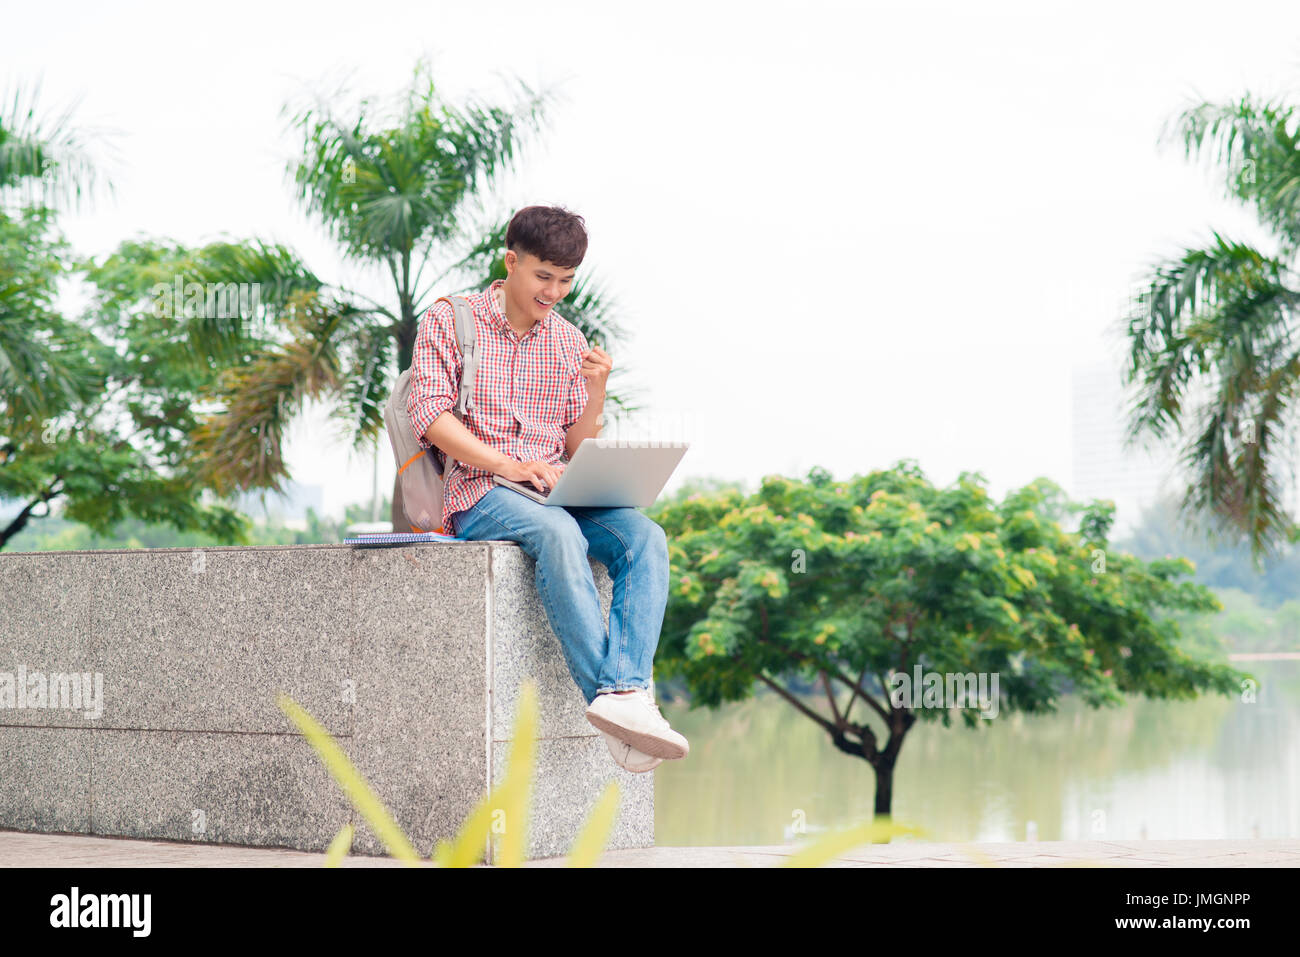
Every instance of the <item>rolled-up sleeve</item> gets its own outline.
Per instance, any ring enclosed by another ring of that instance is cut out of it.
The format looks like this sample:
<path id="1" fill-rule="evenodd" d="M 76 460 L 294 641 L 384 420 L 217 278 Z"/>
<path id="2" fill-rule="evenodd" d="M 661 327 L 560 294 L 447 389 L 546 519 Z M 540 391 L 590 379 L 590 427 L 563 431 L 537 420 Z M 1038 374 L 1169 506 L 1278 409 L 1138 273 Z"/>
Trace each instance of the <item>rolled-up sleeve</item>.
<path id="1" fill-rule="evenodd" d="M 407 411 L 419 444 L 425 449 L 433 447 L 425 435 L 429 426 L 444 412 L 454 408 L 459 388 L 462 362 L 454 338 L 452 305 L 445 301 L 439 301 L 426 312 L 419 325 L 413 353 Z"/>
<path id="2" fill-rule="evenodd" d="M 576 422 L 581 416 L 586 407 L 589 397 L 585 377 L 581 376 L 580 371 L 575 371 L 569 390 L 563 414 L 562 427 L 566 433 Z M 580 345 L 574 357 L 575 370 L 581 370 L 582 353 L 589 348 L 585 337 L 579 330 L 578 334 Z"/>

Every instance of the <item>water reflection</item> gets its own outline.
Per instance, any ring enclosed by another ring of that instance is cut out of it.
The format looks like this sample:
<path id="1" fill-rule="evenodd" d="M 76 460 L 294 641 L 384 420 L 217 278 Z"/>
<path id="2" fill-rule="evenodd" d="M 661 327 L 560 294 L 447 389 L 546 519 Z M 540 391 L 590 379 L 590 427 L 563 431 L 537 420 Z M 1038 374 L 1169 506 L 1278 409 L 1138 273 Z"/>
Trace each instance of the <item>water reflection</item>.
<path id="1" fill-rule="evenodd" d="M 1069 697 L 1055 715 L 1029 716 L 1004 712 L 975 732 L 954 720 L 952 727 L 918 723 L 905 742 L 894 781 L 894 814 L 898 820 L 927 828 L 937 841 L 1023 841 L 1031 821 L 1040 840 L 1300 838 L 1300 661 L 1254 661 L 1237 664 L 1260 679 L 1255 704 L 1215 695 L 1188 702 L 1133 700 L 1123 709 L 1095 711 Z M 758 845 L 786 843 L 797 821 L 810 833 L 863 820 L 873 812 L 874 777 L 868 764 L 837 751 L 818 727 L 772 693 L 713 711 L 663 703 L 663 714 L 692 741 L 690 758 L 663 763 L 656 771 L 656 842 L 663 845 Z M 825 715 L 825 698 L 805 700 Z"/>

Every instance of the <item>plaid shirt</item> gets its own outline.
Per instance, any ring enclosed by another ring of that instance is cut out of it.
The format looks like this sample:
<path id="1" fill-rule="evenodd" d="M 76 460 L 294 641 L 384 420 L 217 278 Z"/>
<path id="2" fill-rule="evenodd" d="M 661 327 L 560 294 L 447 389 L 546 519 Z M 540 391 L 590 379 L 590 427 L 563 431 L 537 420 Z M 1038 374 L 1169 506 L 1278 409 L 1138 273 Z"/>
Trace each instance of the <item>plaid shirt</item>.
<path id="1" fill-rule="evenodd" d="M 479 440 L 517 461 L 540 460 L 556 466 L 564 459 L 566 432 L 581 417 L 588 400 L 586 379 L 579 374 L 582 352 L 589 348 L 584 334 L 552 309 L 520 339 L 496 301 L 495 291 L 505 280 L 496 280 L 485 292 L 467 295 L 474 316 L 479 363 L 471 404 L 462 424 Z M 440 414 L 453 408 L 458 395 L 462 365 L 450 302 L 438 301 L 421 318 L 414 348 L 407 410 L 419 444 L 446 459 L 424 436 L 429 426 Z M 443 528 L 451 532 L 454 513 L 468 509 L 495 486 L 490 469 L 473 468 L 457 461 L 444 487 Z"/>

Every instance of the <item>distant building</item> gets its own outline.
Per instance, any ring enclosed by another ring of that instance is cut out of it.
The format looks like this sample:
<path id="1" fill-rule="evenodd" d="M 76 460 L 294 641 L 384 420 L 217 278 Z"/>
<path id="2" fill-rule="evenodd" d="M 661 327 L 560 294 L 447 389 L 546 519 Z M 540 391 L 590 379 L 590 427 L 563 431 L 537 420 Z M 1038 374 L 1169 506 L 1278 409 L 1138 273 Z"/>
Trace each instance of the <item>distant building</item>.
<path id="1" fill-rule="evenodd" d="M 284 494 L 278 494 L 269 490 L 241 493 L 235 497 L 234 507 L 247 515 L 257 524 L 264 524 L 272 520 L 291 528 L 305 529 L 308 509 L 313 509 L 318 516 L 323 516 L 323 485 L 306 485 L 290 480 L 284 483 Z"/>
<path id="2" fill-rule="evenodd" d="M 1097 498 L 1113 499 L 1116 504 L 1115 532 L 1124 533 L 1139 522 L 1143 510 L 1161 496 L 1171 495 L 1182 501 L 1189 479 L 1178 460 L 1185 438 L 1177 436 L 1161 445 L 1148 436 L 1127 448 L 1125 441 L 1131 393 L 1123 389 L 1120 366 L 1107 361 L 1076 363 L 1072 368 L 1072 482 L 1069 491 L 1075 501 Z M 1295 467 L 1296 430 L 1294 425 L 1271 446 L 1275 481 L 1280 482 L 1282 507 L 1294 516 L 1300 501 L 1300 490 Z M 1196 397 L 1194 389 L 1186 407 L 1193 411 L 1203 399 Z"/>
<path id="3" fill-rule="evenodd" d="M 1100 361 L 1075 363 L 1072 368 L 1072 475 L 1068 491 L 1073 500 L 1110 499 L 1116 503 L 1114 532 L 1121 534 L 1137 524 L 1143 510 L 1165 494 L 1180 495 L 1187 485 L 1177 461 L 1177 447 L 1168 443 L 1150 448 L 1151 438 L 1139 440 L 1132 448 L 1125 444 L 1128 415 L 1120 368 L 1116 363 Z"/>

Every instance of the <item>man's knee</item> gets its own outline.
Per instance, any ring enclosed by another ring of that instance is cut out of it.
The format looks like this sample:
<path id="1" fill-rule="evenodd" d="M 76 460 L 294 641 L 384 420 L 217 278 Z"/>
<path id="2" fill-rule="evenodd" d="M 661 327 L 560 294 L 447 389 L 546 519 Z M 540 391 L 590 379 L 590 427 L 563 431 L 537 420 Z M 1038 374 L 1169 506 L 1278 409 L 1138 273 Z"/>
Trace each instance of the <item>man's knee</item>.
<path id="1" fill-rule="evenodd" d="M 566 510 L 560 508 L 542 507 L 543 516 L 539 522 L 539 547 L 543 550 L 568 552 L 585 556 L 588 550 L 588 542 L 577 522 Z"/>
<path id="2" fill-rule="evenodd" d="M 667 541 L 665 529 L 640 511 L 633 511 L 637 518 L 634 522 L 633 527 L 634 541 L 638 547 L 667 556 Z"/>

